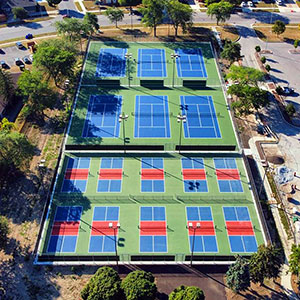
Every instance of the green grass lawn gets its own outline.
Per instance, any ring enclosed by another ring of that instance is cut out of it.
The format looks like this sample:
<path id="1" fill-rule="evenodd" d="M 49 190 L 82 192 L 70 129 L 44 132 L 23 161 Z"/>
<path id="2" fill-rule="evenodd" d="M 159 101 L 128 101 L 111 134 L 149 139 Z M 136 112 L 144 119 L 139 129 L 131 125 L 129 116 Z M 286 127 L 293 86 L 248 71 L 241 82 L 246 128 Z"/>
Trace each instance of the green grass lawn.
<path id="1" fill-rule="evenodd" d="M 69 153 L 65 155 L 49 216 L 49 220 L 45 223 L 46 233 L 42 244 L 41 253 L 46 254 L 54 215 L 57 206 L 83 206 L 83 209 L 75 255 L 101 255 L 105 261 L 107 255 L 111 255 L 115 253 L 88 253 L 94 206 L 116 206 L 120 207 L 119 218 L 121 228 L 119 232 L 118 252 L 121 260 L 125 260 L 134 255 L 142 255 L 139 250 L 139 215 L 141 206 L 162 206 L 166 208 L 167 232 L 167 241 L 168 251 L 163 255 L 174 255 L 176 260 L 184 260 L 185 256 L 190 254 L 188 238 L 186 212 L 186 206 L 211 206 L 217 239 L 218 253 L 195 253 L 195 255 L 217 256 L 232 255 L 229 244 L 222 207 L 227 206 L 241 206 L 248 207 L 258 245 L 264 241 L 260 225 L 241 158 L 237 156 L 233 156 L 236 160 L 240 175 L 243 188 L 243 193 L 223 193 L 219 192 L 213 159 L 215 157 L 224 157 L 220 155 L 205 154 L 201 156 L 204 160 L 208 189 L 208 193 L 184 193 L 184 185 L 182 176 L 181 161 L 182 156 L 178 154 L 134 155 L 115 155 L 119 157 L 124 157 L 121 193 L 97 193 L 98 175 L 101 158 L 106 157 L 113 157 L 110 155 Z M 91 161 L 86 192 L 81 194 L 77 193 L 67 194 L 60 192 L 69 155 L 71 157 L 82 156 L 91 157 Z M 164 161 L 165 183 L 165 193 L 141 193 L 141 157 L 151 157 L 163 157 Z M 162 253 L 147 253 L 153 255 L 162 255 Z"/>

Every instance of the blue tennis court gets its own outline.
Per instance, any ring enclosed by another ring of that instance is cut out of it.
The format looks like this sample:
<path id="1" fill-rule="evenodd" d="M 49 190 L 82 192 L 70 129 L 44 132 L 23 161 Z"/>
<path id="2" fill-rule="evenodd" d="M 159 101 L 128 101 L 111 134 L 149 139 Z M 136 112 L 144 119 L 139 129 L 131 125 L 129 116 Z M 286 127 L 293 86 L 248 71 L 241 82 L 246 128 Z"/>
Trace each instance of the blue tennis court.
<path id="1" fill-rule="evenodd" d="M 216 170 L 217 169 L 237 169 L 236 161 L 235 158 L 214 158 L 214 162 Z"/>
<path id="2" fill-rule="evenodd" d="M 138 49 L 138 65 L 137 76 L 140 77 L 165 77 L 167 76 L 166 65 L 166 61 L 165 50 L 163 49 Z"/>
<path id="3" fill-rule="evenodd" d="M 179 77 L 199 77 L 206 78 L 207 74 L 203 57 L 201 50 L 202 49 L 196 48 L 192 48 L 194 49 L 176 49 L 174 52 L 180 56 L 176 59 L 177 71 L 178 78 Z"/>
<path id="4" fill-rule="evenodd" d="M 80 206 L 59 206 L 61 207 L 57 207 L 54 220 L 57 221 L 80 221 L 81 216 L 82 212 L 82 207 Z"/>
<path id="5" fill-rule="evenodd" d="M 111 206 L 101 206 L 99 207 L 95 207 L 93 217 L 92 227 L 89 245 L 89 252 L 101 253 L 106 252 L 115 252 L 115 248 L 117 243 L 118 235 L 118 229 L 117 225 L 119 220 L 119 207 Z"/>
<path id="6" fill-rule="evenodd" d="M 249 212 L 247 207 L 223 207 L 224 217 L 225 217 L 225 221 L 250 221 L 250 217 Z"/>
<path id="7" fill-rule="evenodd" d="M 140 210 L 140 220 L 143 221 L 164 221 L 166 220 L 165 207 L 141 207 Z"/>
<path id="8" fill-rule="evenodd" d="M 188 221 L 213 221 L 213 219 L 211 209 L 210 207 L 186 207 L 187 217 Z"/>
<path id="9" fill-rule="evenodd" d="M 215 110 L 212 98 L 211 96 L 180 96 L 180 107 L 182 114 L 186 116 L 186 122 L 184 122 L 184 132 L 185 138 L 221 138 L 221 135 Z"/>
<path id="10" fill-rule="evenodd" d="M 170 123 L 169 119 L 168 96 L 140 96 L 136 96 L 135 117 L 135 127 L 134 138 L 170 138 Z"/>
<path id="11" fill-rule="evenodd" d="M 82 137 L 114 138 L 118 138 L 120 129 L 119 116 L 121 112 L 122 102 L 122 96 L 108 95 L 92 95 L 89 100 L 88 109 L 82 135 Z"/>
<path id="12" fill-rule="evenodd" d="M 127 49 L 119 48 L 101 48 L 100 51 L 96 69 L 96 77 L 125 77 L 126 63 L 125 54 L 127 53 Z"/>

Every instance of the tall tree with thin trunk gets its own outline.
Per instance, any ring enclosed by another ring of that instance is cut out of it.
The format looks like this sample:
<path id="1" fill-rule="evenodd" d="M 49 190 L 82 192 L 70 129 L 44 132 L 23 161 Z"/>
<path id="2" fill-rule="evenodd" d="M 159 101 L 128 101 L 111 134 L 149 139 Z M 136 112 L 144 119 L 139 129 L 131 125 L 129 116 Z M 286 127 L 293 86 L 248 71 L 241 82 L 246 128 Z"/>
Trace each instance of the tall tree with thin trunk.
<path id="1" fill-rule="evenodd" d="M 83 26 L 86 27 L 84 31 L 90 34 L 91 35 L 97 30 L 99 29 L 98 19 L 97 15 L 89 12 L 87 12 L 84 17 L 83 20 Z"/>
<path id="2" fill-rule="evenodd" d="M 110 8 L 109 8 L 105 11 L 105 15 L 107 16 L 111 23 L 115 23 L 116 29 L 118 26 L 118 22 L 122 21 L 124 17 L 124 14 L 122 10 L 118 8 L 114 7 Z"/>
<path id="3" fill-rule="evenodd" d="M 177 37 L 178 33 L 178 28 L 181 27 L 184 33 L 188 30 L 187 29 L 192 27 L 193 21 L 193 12 L 192 8 L 188 5 L 182 3 L 177 0 L 170 0 L 167 4 L 167 12 L 175 31 L 175 37 Z"/>
<path id="4" fill-rule="evenodd" d="M 211 16 L 211 18 L 215 17 L 217 21 L 217 25 L 219 25 L 219 22 L 225 22 L 225 21 L 230 19 L 231 13 L 232 13 L 233 5 L 226 1 L 222 0 L 221 2 L 215 3 L 210 4 L 207 9 L 207 15 L 210 16 Z"/>
<path id="5" fill-rule="evenodd" d="M 160 0 L 143 0 L 142 4 L 144 5 L 139 10 L 143 16 L 141 21 L 144 25 L 148 27 L 153 28 L 154 35 L 156 38 L 156 32 L 157 26 L 163 21 L 164 2 Z"/>

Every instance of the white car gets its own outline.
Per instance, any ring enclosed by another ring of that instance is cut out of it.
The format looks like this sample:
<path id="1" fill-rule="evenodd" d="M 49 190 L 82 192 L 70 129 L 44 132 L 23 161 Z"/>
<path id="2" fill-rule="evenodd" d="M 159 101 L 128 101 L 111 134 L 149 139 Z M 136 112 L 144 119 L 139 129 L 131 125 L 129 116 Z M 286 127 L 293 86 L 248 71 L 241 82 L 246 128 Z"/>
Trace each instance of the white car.
<path id="1" fill-rule="evenodd" d="M 249 7 L 254 7 L 254 6 L 252 1 L 248 1 L 247 3 Z"/>
<path id="2" fill-rule="evenodd" d="M 247 3 L 246 2 L 242 2 L 241 5 L 241 7 L 247 7 Z"/>

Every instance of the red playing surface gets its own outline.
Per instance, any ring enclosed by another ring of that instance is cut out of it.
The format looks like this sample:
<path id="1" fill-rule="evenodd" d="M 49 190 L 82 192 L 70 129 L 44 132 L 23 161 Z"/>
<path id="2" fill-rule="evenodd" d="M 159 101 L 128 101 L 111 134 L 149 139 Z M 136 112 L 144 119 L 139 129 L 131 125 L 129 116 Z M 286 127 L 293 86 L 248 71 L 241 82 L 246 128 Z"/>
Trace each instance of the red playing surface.
<path id="1" fill-rule="evenodd" d="M 251 221 L 227 221 L 226 224 L 228 235 L 254 235 L 254 233 Z"/>
<path id="2" fill-rule="evenodd" d="M 92 225 L 91 234 L 93 236 L 100 236 L 107 235 L 111 236 L 118 235 L 118 230 L 117 226 L 118 222 L 116 221 L 93 221 Z M 109 228 L 109 223 L 111 223 L 113 224 L 113 228 Z"/>
<path id="3" fill-rule="evenodd" d="M 205 180 L 206 178 L 205 170 L 203 169 L 183 169 L 182 172 L 184 181 L 185 180 Z"/>
<path id="4" fill-rule="evenodd" d="M 164 170 L 162 169 L 142 169 L 141 174 L 141 179 L 144 180 L 160 180 L 164 179 Z"/>
<path id="5" fill-rule="evenodd" d="M 65 175 L 65 179 L 73 180 L 77 179 L 78 180 L 86 180 L 88 179 L 89 169 L 67 169 Z"/>
<path id="6" fill-rule="evenodd" d="M 57 221 L 53 223 L 51 235 L 76 235 L 74 236 L 78 235 L 79 227 L 79 222 L 77 221 Z"/>
<path id="7" fill-rule="evenodd" d="M 196 236 L 205 235 L 215 235 L 215 230 L 213 221 L 188 221 L 187 224 L 190 237 L 191 236 L 193 236 L 195 234 Z M 193 224 L 193 228 L 189 228 L 189 223 L 191 223 Z M 197 228 L 197 223 L 200 223 L 200 228 Z M 195 233 L 194 232 L 195 230 Z"/>
<path id="8" fill-rule="evenodd" d="M 122 169 L 100 169 L 99 175 L 99 179 L 103 179 L 110 180 L 108 179 L 115 180 L 121 180 L 122 178 Z"/>
<path id="9" fill-rule="evenodd" d="M 166 222 L 164 221 L 140 221 L 140 235 L 164 235 L 162 236 L 166 235 Z"/>
<path id="10" fill-rule="evenodd" d="M 217 169 L 216 172 L 218 180 L 239 180 L 240 178 L 239 171 L 236 169 Z"/>

